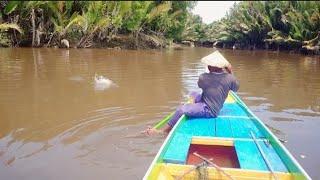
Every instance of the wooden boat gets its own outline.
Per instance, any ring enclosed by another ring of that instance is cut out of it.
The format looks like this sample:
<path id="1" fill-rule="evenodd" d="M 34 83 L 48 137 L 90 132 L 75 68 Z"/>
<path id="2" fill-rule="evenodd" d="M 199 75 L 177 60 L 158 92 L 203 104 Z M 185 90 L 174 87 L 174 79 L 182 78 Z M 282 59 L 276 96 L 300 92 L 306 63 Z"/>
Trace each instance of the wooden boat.
<path id="1" fill-rule="evenodd" d="M 270 130 L 255 116 L 235 93 L 230 92 L 218 117 L 216 118 L 190 118 L 182 116 L 167 137 L 146 173 L 144 177 L 145 180 L 168 179 L 195 179 L 199 178 L 212 179 L 248 179 L 252 180 L 263 179 L 283 179 L 287 180 L 296 179 L 311 179 L 308 175 L 295 159 Z"/>

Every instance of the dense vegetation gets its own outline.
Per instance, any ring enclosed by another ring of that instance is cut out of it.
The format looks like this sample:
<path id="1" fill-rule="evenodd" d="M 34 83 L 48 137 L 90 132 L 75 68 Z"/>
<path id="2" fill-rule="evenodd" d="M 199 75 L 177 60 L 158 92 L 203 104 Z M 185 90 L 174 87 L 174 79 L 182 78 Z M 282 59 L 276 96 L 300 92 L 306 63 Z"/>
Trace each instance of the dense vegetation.
<path id="1" fill-rule="evenodd" d="M 260 48 L 280 50 L 292 50 L 315 53 L 319 53 L 320 39 L 320 2 L 314 1 L 255 1 L 251 2 L 247 1 L 235 4 L 224 18 L 209 25 L 203 24 L 198 16 L 191 15 L 187 22 L 189 29 L 184 35 L 184 39 L 195 41 L 205 42 L 207 41 L 215 43 L 216 46 L 233 48 L 250 49 Z"/>
<path id="2" fill-rule="evenodd" d="M 46 46 L 69 46 L 80 47 L 103 46 L 111 46 L 123 45 L 127 48 L 137 48 L 144 45 L 151 47 L 161 47 L 173 40 L 181 40 L 181 34 L 184 29 L 187 15 L 196 3 L 181 1 L 177 2 L 161 1 L 110 1 L 106 2 L 92 1 L 1 1 L 0 8 L 1 8 L 0 17 L 1 44 L 9 46 L 21 46 L 32 45 L 33 47 Z"/>
<path id="3" fill-rule="evenodd" d="M 180 1 L 110 1 L 106 2 L 88 1 L 68 1 L 64 2 L 44 1 L 0 1 L 0 46 L 56 46 L 61 47 L 69 44 L 73 47 L 111 47 L 120 46 L 126 48 L 144 48 L 149 47 L 154 48 L 163 47 L 174 42 L 182 42 L 187 41 L 199 44 L 215 45 L 219 47 L 246 49 L 254 49 L 258 48 L 280 50 L 291 50 L 315 53 L 319 53 L 320 39 L 320 3 L 316 1 L 248 1 L 235 3 L 225 17 L 208 25 L 203 23 L 200 17 L 191 13 L 192 8 L 196 5 L 196 2 Z"/>

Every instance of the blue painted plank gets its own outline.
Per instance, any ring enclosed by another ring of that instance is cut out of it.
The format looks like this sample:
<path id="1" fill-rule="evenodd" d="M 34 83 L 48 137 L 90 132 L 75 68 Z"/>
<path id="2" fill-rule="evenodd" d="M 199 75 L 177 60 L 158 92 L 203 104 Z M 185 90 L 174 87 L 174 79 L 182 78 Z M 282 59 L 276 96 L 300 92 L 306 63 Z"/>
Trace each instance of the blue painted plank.
<path id="1" fill-rule="evenodd" d="M 262 156 L 259 151 L 256 145 L 253 141 L 235 141 L 235 147 L 239 162 L 241 169 L 261 170 L 269 171 L 268 170 L 267 166 L 265 163 Z"/>
<path id="2" fill-rule="evenodd" d="M 163 157 L 164 162 L 171 163 L 185 164 L 187 156 L 187 155 L 191 141 L 191 136 L 189 135 L 178 133 L 176 133 L 172 139 Z"/>
<path id="3" fill-rule="evenodd" d="M 230 120 L 231 127 L 233 134 L 235 138 L 250 138 L 251 140 L 251 136 L 250 132 L 252 131 L 255 135 L 257 138 L 261 138 L 262 136 L 261 132 L 259 130 L 254 123 L 253 120 L 249 119 L 240 119 L 232 118 L 232 120 Z"/>
<path id="4" fill-rule="evenodd" d="M 266 157 L 270 163 L 271 166 L 274 171 L 284 172 L 288 172 L 288 171 L 285 165 L 274 149 L 271 145 L 267 145 L 265 142 L 261 141 L 258 142 L 262 150 L 266 156 Z"/>
<path id="5" fill-rule="evenodd" d="M 216 118 L 216 136 L 219 137 L 233 137 L 233 135 L 230 123 L 230 118 L 218 118 L 220 117 Z"/>
<path id="6" fill-rule="evenodd" d="M 235 103 L 225 103 L 219 114 L 219 116 L 248 116 L 248 115 L 247 111 L 242 108 L 239 104 Z"/>
<path id="7" fill-rule="evenodd" d="M 194 136 L 209 136 L 213 137 L 215 134 L 215 118 L 190 118 L 192 119 L 187 119 L 177 130 L 177 132 Z"/>
<path id="8" fill-rule="evenodd" d="M 213 137 L 215 134 L 215 118 L 190 118 L 185 121 L 176 131 L 166 151 L 163 156 L 163 160 L 168 163 L 175 163 L 184 164 L 186 160 L 192 136 L 209 136 Z"/>

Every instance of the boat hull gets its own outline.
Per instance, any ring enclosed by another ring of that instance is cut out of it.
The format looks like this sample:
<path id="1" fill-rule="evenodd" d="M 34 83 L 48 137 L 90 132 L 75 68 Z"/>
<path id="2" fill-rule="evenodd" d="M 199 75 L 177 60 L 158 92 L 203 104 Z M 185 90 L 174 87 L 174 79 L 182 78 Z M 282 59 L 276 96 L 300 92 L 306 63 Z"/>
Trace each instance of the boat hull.
<path id="1" fill-rule="evenodd" d="M 308 175 L 294 158 L 275 136 L 248 108 L 235 93 L 230 92 L 228 97 L 218 117 L 216 118 L 189 118 L 183 115 L 170 132 L 150 166 L 143 179 L 193 179 L 199 176 L 199 168 L 191 171 L 197 164 L 204 164 L 205 174 L 209 179 L 230 179 L 229 175 L 234 179 L 311 179 Z M 195 153 L 199 153 L 207 158 L 212 160 L 217 167 L 204 162 L 201 158 L 195 157 Z"/>

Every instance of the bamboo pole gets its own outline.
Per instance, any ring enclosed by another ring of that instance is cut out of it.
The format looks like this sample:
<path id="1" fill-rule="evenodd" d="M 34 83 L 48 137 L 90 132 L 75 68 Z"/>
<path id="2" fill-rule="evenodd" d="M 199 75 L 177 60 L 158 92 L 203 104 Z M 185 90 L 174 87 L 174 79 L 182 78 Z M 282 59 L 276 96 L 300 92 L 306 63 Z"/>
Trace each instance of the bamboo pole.
<path id="1" fill-rule="evenodd" d="M 278 179 L 275 174 L 270 163 L 266 157 L 266 156 L 262 150 L 261 146 L 259 145 L 253 132 L 251 130 L 250 132 L 252 139 L 253 137 L 254 142 L 258 148 L 258 149 L 264 160 L 267 166 L 275 180 L 279 180 Z"/>

